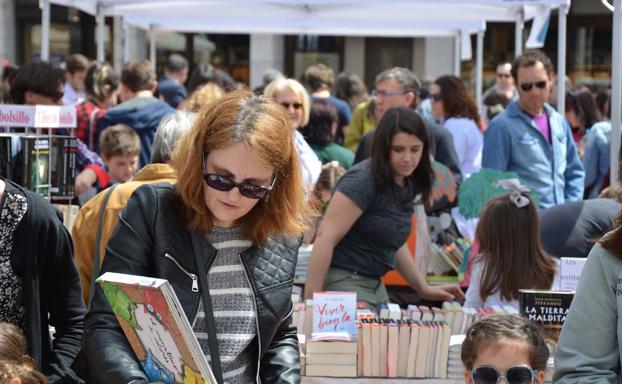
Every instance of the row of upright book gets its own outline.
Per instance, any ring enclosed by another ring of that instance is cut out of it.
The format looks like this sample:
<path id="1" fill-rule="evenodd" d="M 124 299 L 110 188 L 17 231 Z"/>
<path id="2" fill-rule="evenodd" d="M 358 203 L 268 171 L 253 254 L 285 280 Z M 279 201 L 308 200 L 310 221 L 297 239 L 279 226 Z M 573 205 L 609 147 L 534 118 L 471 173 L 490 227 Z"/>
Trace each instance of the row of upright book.
<path id="1" fill-rule="evenodd" d="M 26 188 L 36 192 L 46 197 L 51 197 L 59 199 L 71 199 L 74 195 L 74 186 L 76 174 L 76 163 L 77 139 L 73 136 L 43 135 L 12 133 L 0 134 L 0 176 L 16 182 Z"/>
<path id="2" fill-rule="evenodd" d="M 381 305 L 377 311 L 361 307 L 357 311 L 357 328 L 356 335 L 350 339 L 342 339 L 328 335 L 316 335 L 311 332 L 312 300 L 302 303 L 295 299 L 297 309 L 294 313 L 294 323 L 298 328 L 301 350 L 301 364 L 305 376 L 344 377 L 428 378 L 462 380 L 464 368 L 460 357 L 461 345 L 467 329 L 481 318 L 491 315 L 518 315 L 519 311 L 511 306 L 494 306 L 477 309 L 463 307 L 457 302 L 446 302 L 439 308 L 411 305 L 406 308 L 401 308 L 396 304 Z M 530 291 L 524 291 L 522 301 L 526 307 L 522 314 L 531 318 L 526 312 L 534 304 L 533 300 L 543 304 L 542 297 L 572 297 L 572 293 L 557 293 Z M 570 302 L 564 301 L 563 306 L 562 312 L 567 310 Z M 538 308 L 538 311 L 551 312 L 550 308 Z"/>

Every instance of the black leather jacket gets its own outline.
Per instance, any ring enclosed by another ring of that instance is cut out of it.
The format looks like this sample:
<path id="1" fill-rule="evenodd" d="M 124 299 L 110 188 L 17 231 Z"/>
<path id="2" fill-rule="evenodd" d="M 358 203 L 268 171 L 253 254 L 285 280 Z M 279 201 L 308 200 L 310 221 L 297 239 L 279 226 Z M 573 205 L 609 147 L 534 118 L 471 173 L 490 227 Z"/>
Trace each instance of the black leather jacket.
<path id="1" fill-rule="evenodd" d="M 178 197 L 173 186 L 169 184 L 154 184 L 140 187 L 130 199 L 108 244 L 101 273 L 109 271 L 163 278 L 169 280 L 190 322 L 195 318 L 201 298 L 199 275 L 207 276 L 207 272 L 217 252 L 204 236 L 187 230 L 178 213 Z M 262 246 L 253 246 L 242 254 L 242 261 L 256 300 L 259 342 L 258 365 L 258 380 L 264 383 L 300 383 L 299 351 L 296 330 L 291 323 L 292 306 L 291 297 L 294 271 L 299 243 L 296 239 L 290 238 L 275 239 L 271 238 Z M 148 379 L 139 364 L 101 290 L 98 286 L 91 308 L 86 317 L 82 351 L 75 365 L 78 372 L 88 383 L 146 383 Z M 193 292 L 193 288 L 199 282 L 199 292 Z"/>

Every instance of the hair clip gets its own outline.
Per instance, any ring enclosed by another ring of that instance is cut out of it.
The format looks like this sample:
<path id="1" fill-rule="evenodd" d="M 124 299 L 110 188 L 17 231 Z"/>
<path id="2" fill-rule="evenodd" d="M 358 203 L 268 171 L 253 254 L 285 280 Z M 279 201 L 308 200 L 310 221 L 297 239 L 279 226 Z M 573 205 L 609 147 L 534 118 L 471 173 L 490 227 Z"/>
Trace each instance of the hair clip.
<path id="1" fill-rule="evenodd" d="M 523 194 L 530 192 L 530 189 L 524 185 L 516 178 L 510 179 L 496 180 L 493 184 L 496 188 L 500 187 L 511 192 L 509 198 L 512 203 L 518 208 L 526 207 L 530 203 L 530 199 Z"/>

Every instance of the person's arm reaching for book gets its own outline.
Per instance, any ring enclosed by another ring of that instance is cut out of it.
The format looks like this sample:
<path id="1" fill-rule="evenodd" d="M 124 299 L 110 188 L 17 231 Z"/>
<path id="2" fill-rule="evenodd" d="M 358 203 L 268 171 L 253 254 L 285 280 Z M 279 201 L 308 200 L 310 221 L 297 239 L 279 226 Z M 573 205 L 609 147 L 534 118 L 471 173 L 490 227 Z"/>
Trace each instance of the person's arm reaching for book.
<path id="1" fill-rule="evenodd" d="M 320 225 L 311 255 L 309 260 L 307 277 L 305 288 L 305 299 L 311 299 L 313 296 L 313 292 L 322 290 L 326 274 L 331 263 L 334 248 L 347 233 L 355 222 L 362 215 L 363 210 L 348 197 L 343 192 L 336 191 L 331 200 L 326 213 Z"/>
<path id="2" fill-rule="evenodd" d="M 620 306 L 622 295 L 618 276 L 622 271 L 622 260 L 610 254 L 597 243 L 592 250 L 583 269 L 580 282 L 566 318 L 557 346 L 553 382 L 557 384 L 568 384 L 617 383 L 620 373 L 620 340 L 615 335 L 620 332 Z"/>
<path id="3" fill-rule="evenodd" d="M 460 288 L 454 285 L 446 285 L 432 286 L 427 283 L 424 277 L 417 268 L 415 261 L 411 255 L 406 243 L 396 251 L 395 262 L 396 269 L 400 274 L 417 293 L 427 300 L 442 301 L 451 301 L 455 299 L 463 300 L 464 296 Z"/>

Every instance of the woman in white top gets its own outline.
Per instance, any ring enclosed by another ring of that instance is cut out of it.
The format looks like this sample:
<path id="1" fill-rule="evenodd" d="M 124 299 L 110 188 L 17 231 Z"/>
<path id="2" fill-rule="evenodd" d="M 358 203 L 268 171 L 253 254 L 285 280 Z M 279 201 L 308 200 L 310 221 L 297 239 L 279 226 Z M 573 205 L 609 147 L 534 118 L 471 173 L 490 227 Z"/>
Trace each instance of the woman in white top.
<path id="1" fill-rule="evenodd" d="M 453 137 L 455 149 L 460 161 L 460 169 L 465 178 L 478 171 L 481 167 L 483 143 L 483 136 L 478 127 L 480 119 L 476 103 L 468 93 L 464 85 L 460 79 L 454 76 L 448 75 L 438 78 L 431 86 L 430 91 L 431 109 L 434 117 L 441 120 L 444 127 L 450 131 Z"/>
<path id="2" fill-rule="evenodd" d="M 514 180 L 503 180 L 502 185 L 512 192 L 496 197 L 489 201 L 480 217 L 476 233 L 476 237 L 480 247 L 480 252 L 475 262 L 469 287 L 465 296 L 465 307 L 480 308 L 496 305 L 510 305 L 518 310 L 519 289 L 552 289 L 559 285 L 559 265 L 552 257 L 545 253 L 541 245 L 538 212 L 537 206 L 525 193 L 529 190 Z"/>
<path id="3" fill-rule="evenodd" d="M 302 170 L 303 179 L 306 191 L 310 193 L 321 172 L 322 164 L 299 130 L 309 122 L 310 106 L 310 102 L 309 97 L 304 87 L 295 79 L 282 79 L 276 80 L 269 84 L 263 92 L 266 97 L 273 98 L 287 110 L 291 125 L 294 143 L 298 154 Z"/>

